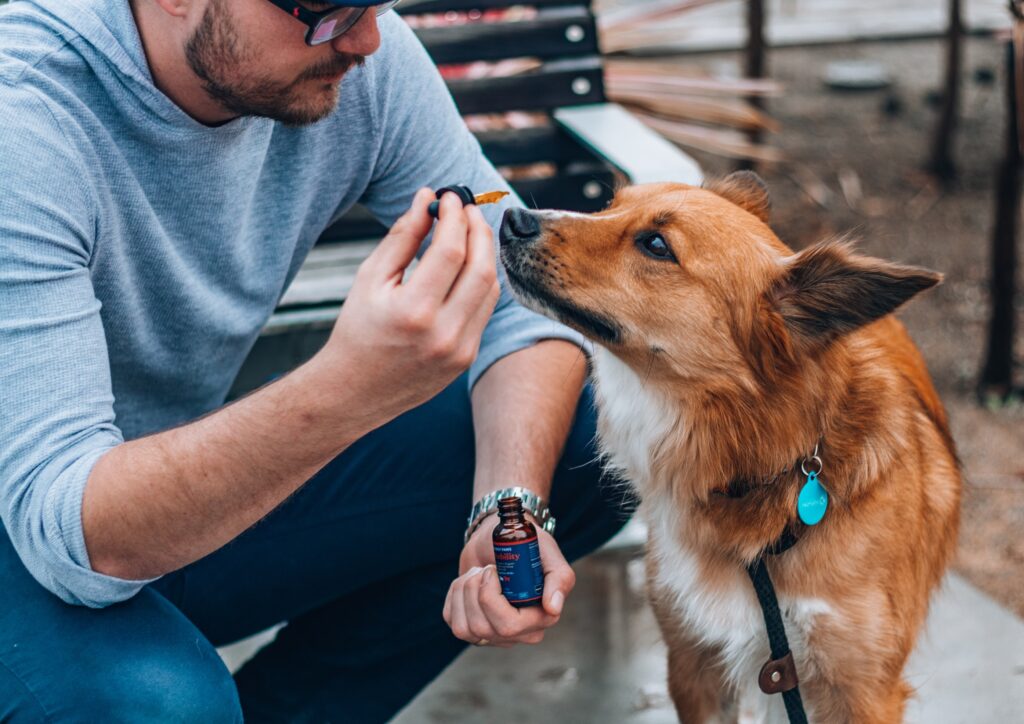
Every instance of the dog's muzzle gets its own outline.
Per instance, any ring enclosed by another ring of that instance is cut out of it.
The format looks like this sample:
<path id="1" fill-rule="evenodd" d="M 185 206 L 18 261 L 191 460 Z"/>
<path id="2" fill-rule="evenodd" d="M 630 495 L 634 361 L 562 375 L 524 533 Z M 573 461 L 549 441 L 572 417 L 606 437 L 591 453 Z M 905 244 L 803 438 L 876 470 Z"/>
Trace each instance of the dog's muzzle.
<path id="1" fill-rule="evenodd" d="M 566 283 L 552 270 L 547 269 L 548 262 L 543 260 L 542 240 L 545 234 L 542 228 L 543 213 L 520 208 L 505 210 L 500 228 L 501 258 L 507 272 L 510 285 L 525 306 L 574 327 L 601 343 L 610 344 L 620 341 L 622 332 L 617 324 L 600 313 L 579 307 L 565 293 Z"/>
<path id="2" fill-rule="evenodd" d="M 541 236 L 541 223 L 535 214 L 527 209 L 517 208 L 505 210 L 499 232 L 500 243 L 504 246 L 510 246 L 520 244 L 527 244 L 535 241 Z"/>

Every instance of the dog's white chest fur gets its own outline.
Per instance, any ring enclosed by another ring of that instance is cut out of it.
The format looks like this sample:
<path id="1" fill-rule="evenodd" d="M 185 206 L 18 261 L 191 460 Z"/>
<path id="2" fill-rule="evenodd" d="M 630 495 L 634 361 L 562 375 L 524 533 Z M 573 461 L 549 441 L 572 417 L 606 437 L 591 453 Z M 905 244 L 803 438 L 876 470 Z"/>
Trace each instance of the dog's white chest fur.
<path id="1" fill-rule="evenodd" d="M 702 576 L 697 556 L 685 546 L 680 532 L 686 524 L 685 514 L 669 495 L 670 485 L 654 479 L 650 463 L 657 446 L 669 437 L 685 432 L 680 427 L 686 424 L 665 402 L 649 392 L 632 369 L 599 346 L 593 354 L 597 394 L 600 408 L 602 443 L 609 465 L 634 485 L 642 498 L 641 512 L 649 528 L 648 554 L 656 561 L 657 576 L 652 582 L 653 593 L 668 602 L 686 631 L 720 650 L 727 677 L 739 694 L 738 708 L 739 722 L 746 724 L 788 721 L 780 695 L 766 696 L 757 687 L 757 673 L 770 656 L 764 620 L 748 576 L 738 567 L 734 580 L 707 585 Z M 834 614 L 830 605 L 818 599 L 780 600 L 789 638 L 799 668 L 806 669 L 814 664 L 807 659 L 805 641 L 818 616 Z M 813 713 L 805 698 L 809 716 Z"/>
<path id="2" fill-rule="evenodd" d="M 642 495 L 651 488 L 653 482 L 650 478 L 650 460 L 655 446 L 669 435 L 677 420 L 666 404 L 648 391 L 631 368 L 603 348 L 595 347 L 593 358 L 596 384 L 596 393 L 599 405 L 603 448 L 608 456 L 607 463 L 632 483 Z"/>

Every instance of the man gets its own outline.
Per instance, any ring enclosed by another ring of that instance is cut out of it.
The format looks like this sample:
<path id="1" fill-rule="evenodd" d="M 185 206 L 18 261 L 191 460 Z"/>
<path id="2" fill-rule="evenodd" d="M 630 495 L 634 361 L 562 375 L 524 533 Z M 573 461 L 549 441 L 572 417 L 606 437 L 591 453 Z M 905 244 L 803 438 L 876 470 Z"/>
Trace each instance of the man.
<path id="1" fill-rule="evenodd" d="M 358 0 L 316 3 L 267 0 L 18 0 L 0 10 L 0 509 L 0 721 L 236 721 L 379 721 L 390 717 L 469 643 L 485 645 L 536 643 L 557 620 L 575 579 L 567 561 L 597 547 L 624 522 L 598 486 L 593 417 L 578 336 L 519 307 L 497 281 L 492 231 L 505 207 L 464 209 L 452 193 L 443 197 L 436 227 L 426 212 L 432 188 L 459 182 L 478 190 L 506 188 L 466 130 L 428 57 L 400 18 Z M 362 267 L 327 345 L 309 363 L 241 400 L 223 407 L 226 393 L 251 345 L 319 233 L 359 200 L 393 228 Z M 546 578 L 543 606 L 517 611 L 501 598 L 489 537 L 495 521 L 488 493 L 515 486 L 540 518 L 549 497 L 559 539 L 540 531 Z M 289 625 L 232 679 L 212 648 L 283 621 Z M 432 243 L 405 282 L 402 276 L 433 227 Z M 480 501 L 467 542 L 462 538 L 472 501 Z"/>

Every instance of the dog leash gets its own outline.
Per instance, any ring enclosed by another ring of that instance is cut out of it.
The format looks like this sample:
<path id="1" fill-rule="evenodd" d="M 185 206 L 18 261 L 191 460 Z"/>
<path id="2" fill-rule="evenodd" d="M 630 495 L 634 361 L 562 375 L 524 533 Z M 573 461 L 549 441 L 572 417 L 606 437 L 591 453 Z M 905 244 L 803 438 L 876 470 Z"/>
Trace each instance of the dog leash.
<path id="1" fill-rule="evenodd" d="M 790 724 L 807 724 L 807 719 L 799 689 L 796 669 L 774 587 L 766 565 L 766 555 L 778 555 L 789 549 L 797 542 L 797 538 L 788 525 L 781 537 L 764 551 L 759 557 L 746 568 L 758 599 L 765 623 L 772 657 L 761 669 L 758 678 L 759 688 L 766 694 L 781 693 Z"/>
<path id="2" fill-rule="evenodd" d="M 766 557 L 780 555 L 794 546 L 799 539 L 788 524 L 778 539 L 763 550 L 761 555 L 746 567 L 762 612 L 769 641 L 771 658 L 759 672 L 758 685 L 763 692 L 770 695 L 781 693 L 790 724 L 807 724 L 807 719 L 799 689 L 799 682 L 793 656 L 787 637 L 774 586 L 767 568 Z M 824 516 L 828 506 L 828 494 L 817 479 L 824 468 L 816 446 L 813 455 L 801 463 L 801 470 L 807 479 L 799 494 L 797 507 L 800 520 L 807 525 L 816 525 Z M 812 463 L 812 469 L 808 470 L 808 463 Z"/>

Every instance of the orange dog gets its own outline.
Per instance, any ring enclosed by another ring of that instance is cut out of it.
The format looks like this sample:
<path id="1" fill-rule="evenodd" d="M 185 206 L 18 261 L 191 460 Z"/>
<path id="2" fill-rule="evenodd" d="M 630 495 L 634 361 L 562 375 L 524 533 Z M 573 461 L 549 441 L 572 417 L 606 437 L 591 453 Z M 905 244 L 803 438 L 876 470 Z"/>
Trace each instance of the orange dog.
<path id="1" fill-rule="evenodd" d="M 511 209 L 502 223 L 502 254 L 513 289 L 525 304 L 574 327 L 597 343 L 593 358 L 602 448 L 610 464 L 638 489 L 650 536 L 647 559 L 650 596 L 669 651 L 669 685 L 680 719 L 686 722 L 786 722 L 782 697 L 759 689 L 759 671 L 770 657 L 765 620 L 745 567 L 764 557 L 777 593 L 807 716 L 811 722 L 900 722 L 909 689 L 901 674 L 955 545 L 961 484 L 959 467 L 944 412 L 919 353 L 891 311 L 941 280 L 935 273 L 856 255 L 843 243 L 826 241 L 794 255 L 768 228 L 768 194 L 757 175 L 742 171 L 703 189 L 680 184 L 640 186 L 620 190 L 609 209 L 592 215 Z M 798 496 L 807 479 L 800 466 L 822 468 L 820 479 L 829 496 L 827 512 L 817 525 L 805 525 L 798 514 Z M 767 556 L 766 550 L 786 536 L 797 541 L 787 551 Z"/>

